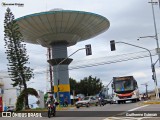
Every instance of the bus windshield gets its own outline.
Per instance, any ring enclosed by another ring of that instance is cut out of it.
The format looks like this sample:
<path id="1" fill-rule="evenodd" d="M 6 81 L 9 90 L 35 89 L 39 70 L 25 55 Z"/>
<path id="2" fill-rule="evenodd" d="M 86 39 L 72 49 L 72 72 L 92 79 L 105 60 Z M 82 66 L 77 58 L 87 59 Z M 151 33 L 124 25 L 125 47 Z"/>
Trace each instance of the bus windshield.
<path id="1" fill-rule="evenodd" d="M 118 92 L 123 92 L 127 91 L 134 90 L 133 81 L 134 80 L 118 80 L 120 81 L 115 81 L 115 91 Z"/>

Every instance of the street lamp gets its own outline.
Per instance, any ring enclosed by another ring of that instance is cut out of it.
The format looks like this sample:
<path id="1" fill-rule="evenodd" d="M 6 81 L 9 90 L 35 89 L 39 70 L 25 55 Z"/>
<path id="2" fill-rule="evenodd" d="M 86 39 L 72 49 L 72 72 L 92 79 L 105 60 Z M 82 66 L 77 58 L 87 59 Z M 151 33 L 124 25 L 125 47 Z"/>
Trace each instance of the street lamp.
<path id="1" fill-rule="evenodd" d="M 137 39 L 138 40 L 144 38 L 154 38 L 155 40 L 156 36 L 154 35 L 150 36 L 142 36 Z"/>
<path id="2" fill-rule="evenodd" d="M 60 90 L 59 87 L 60 82 L 59 77 L 59 65 L 66 61 L 67 59 L 79 51 L 85 49 L 86 51 L 86 53 L 87 57 L 88 55 L 92 55 L 91 45 L 89 44 L 90 45 L 86 45 L 85 48 L 81 48 L 77 50 L 64 59 L 58 63 L 56 67 L 57 77 L 58 82 L 57 87 L 58 88 L 57 95 L 57 101 L 59 102 L 59 96 L 60 98 L 59 93 Z M 59 104 L 59 105 L 60 105 L 61 104 Z"/>
<path id="3" fill-rule="evenodd" d="M 111 42 L 110 40 L 111 50 L 112 51 L 116 50 L 115 49 L 115 43 L 121 43 L 135 47 L 143 49 L 148 51 L 150 56 L 151 65 L 152 73 L 153 73 L 152 78 L 153 79 L 155 84 L 155 89 L 156 97 L 158 100 L 159 96 L 159 91 L 157 85 L 157 81 L 155 69 L 154 65 L 156 64 L 153 64 L 152 56 L 150 50 L 146 48 L 139 46 L 124 42 L 118 41 L 120 42 L 115 42 L 113 39 Z"/>

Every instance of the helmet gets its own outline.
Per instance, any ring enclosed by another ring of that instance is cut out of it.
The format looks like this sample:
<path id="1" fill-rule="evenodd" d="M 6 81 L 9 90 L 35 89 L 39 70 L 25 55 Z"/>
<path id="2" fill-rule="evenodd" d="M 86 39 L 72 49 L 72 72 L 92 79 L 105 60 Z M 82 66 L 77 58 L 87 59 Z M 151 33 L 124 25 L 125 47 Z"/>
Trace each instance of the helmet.
<path id="1" fill-rule="evenodd" d="M 53 99 L 53 96 L 50 96 L 50 99 Z"/>
<path id="2" fill-rule="evenodd" d="M 53 99 L 53 94 L 48 94 L 48 97 L 51 99 Z"/>

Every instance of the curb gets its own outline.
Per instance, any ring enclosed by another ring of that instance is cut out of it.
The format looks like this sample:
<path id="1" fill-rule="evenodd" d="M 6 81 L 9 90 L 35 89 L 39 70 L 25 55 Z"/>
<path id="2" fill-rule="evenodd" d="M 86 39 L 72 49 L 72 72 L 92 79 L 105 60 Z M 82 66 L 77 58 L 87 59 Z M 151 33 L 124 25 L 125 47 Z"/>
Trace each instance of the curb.
<path id="1" fill-rule="evenodd" d="M 144 105 L 145 103 L 145 105 L 148 104 L 160 104 L 160 101 L 146 101 L 139 103 Z"/>

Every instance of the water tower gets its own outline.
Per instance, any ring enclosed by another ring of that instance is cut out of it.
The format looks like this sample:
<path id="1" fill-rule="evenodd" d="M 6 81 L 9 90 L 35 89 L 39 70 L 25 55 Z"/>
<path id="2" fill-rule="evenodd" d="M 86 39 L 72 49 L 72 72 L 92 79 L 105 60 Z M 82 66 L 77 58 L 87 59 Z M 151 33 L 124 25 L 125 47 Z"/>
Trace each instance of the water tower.
<path id="1" fill-rule="evenodd" d="M 16 19 L 20 27 L 20 30 L 23 36 L 25 42 L 33 44 L 39 44 L 44 47 L 48 47 L 52 48 L 52 60 L 49 60 L 49 62 L 53 67 L 53 71 L 57 72 L 53 72 L 54 76 L 54 90 L 55 94 L 58 90 L 57 88 L 58 82 L 58 78 L 59 80 L 59 90 L 60 101 L 64 102 L 64 98 L 68 98 L 70 104 L 70 88 L 69 79 L 68 66 L 72 61 L 74 59 L 68 58 L 67 57 L 67 47 L 74 45 L 78 42 L 92 38 L 104 32 L 109 28 L 110 24 L 107 18 L 104 17 L 100 15 L 93 13 L 81 11 L 68 10 L 58 9 L 54 9 L 49 11 L 31 14 Z M 58 71 L 56 66 L 61 62 L 61 61 L 65 59 L 66 57 L 67 59 L 58 66 Z"/>

